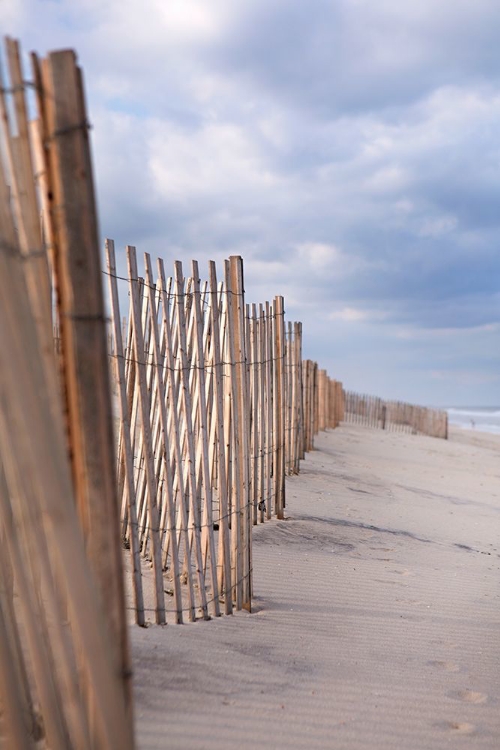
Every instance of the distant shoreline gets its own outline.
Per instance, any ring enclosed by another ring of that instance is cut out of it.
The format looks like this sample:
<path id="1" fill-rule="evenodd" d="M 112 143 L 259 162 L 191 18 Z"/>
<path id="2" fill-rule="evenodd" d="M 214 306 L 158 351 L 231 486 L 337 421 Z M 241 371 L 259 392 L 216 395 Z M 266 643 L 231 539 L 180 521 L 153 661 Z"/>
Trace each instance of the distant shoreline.
<path id="1" fill-rule="evenodd" d="M 500 407 L 493 406 L 487 407 L 447 407 L 446 410 L 448 414 L 449 425 L 460 429 L 466 431 L 482 432 L 488 434 L 495 434 L 500 435 Z"/>

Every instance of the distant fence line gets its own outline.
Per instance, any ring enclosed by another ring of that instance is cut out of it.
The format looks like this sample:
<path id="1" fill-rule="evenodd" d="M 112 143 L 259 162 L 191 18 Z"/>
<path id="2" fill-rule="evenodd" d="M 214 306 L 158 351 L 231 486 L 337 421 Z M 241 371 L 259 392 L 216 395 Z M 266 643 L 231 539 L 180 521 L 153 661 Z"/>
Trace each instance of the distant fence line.
<path id="1" fill-rule="evenodd" d="M 328 429 L 336 429 L 344 419 L 344 394 L 341 382 L 330 378 L 325 370 L 320 368 L 316 362 L 309 360 L 304 360 L 302 370 L 304 427 L 303 425 L 303 452 L 314 450 L 314 436 L 320 431 Z"/>
<path id="2" fill-rule="evenodd" d="M 448 416 L 446 411 L 433 409 L 396 401 L 385 401 L 379 398 L 345 391 L 345 422 L 359 424 L 384 430 L 426 435 L 444 439 L 448 439 Z"/>

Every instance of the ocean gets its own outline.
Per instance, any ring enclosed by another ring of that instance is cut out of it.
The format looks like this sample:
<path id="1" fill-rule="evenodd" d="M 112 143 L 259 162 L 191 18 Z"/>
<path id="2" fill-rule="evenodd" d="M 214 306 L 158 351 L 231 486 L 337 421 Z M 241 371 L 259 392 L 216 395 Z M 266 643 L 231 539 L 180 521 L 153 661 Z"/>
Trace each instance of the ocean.
<path id="1" fill-rule="evenodd" d="M 464 429 L 473 429 L 478 431 L 491 433 L 500 434 L 500 407 L 496 406 L 494 407 L 450 407 L 446 409 L 449 417 L 449 424 Z"/>

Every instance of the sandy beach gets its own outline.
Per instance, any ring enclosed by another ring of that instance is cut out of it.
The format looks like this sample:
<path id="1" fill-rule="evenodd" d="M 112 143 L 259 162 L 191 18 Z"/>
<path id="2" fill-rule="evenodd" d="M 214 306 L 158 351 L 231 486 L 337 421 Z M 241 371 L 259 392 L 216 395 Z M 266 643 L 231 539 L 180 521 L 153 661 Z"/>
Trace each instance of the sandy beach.
<path id="1" fill-rule="evenodd" d="M 339 750 L 437 750 L 441 748 L 496 749 L 500 746 L 500 467 L 500 437 L 452 429 L 449 441 L 344 426 L 316 437 L 316 450 L 305 458 L 300 476 L 287 479 L 286 521 L 271 521 L 254 529 L 254 611 L 181 626 L 131 628 L 134 661 L 137 735 L 140 749 L 187 748 L 191 750 L 231 748 L 335 748 Z"/>

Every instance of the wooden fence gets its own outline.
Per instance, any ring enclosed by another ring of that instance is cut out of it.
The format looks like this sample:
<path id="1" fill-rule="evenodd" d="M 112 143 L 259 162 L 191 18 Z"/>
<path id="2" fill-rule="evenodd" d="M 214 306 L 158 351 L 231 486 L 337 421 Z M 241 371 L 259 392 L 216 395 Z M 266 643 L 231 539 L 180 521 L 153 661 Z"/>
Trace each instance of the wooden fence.
<path id="1" fill-rule="evenodd" d="M 393 401 L 385 401 L 379 398 L 346 391 L 345 396 L 345 421 L 348 422 L 386 430 L 426 435 L 444 439 L 448 439 L 448 414 L 444 411 Z"/>
<path id="2" fill-rule="evenodd" d="M 32 54 L 33 84 L 28 89 L 35 102 L 28 102 L 18 43 L 8 39 L 5 47 L 10 82 L 2 82 L 0 93 L 2 140 L 0 152 L 0 718 L 0 742 L 9 748 L 49 747 L 53 750 L 72 748 L 133 748 L 128 637 L 125 615 L 105 323 L 97 226 L 81 71 L 71 51 L 56 52 L 41 60 Z M 61 337 L 61 354 L 56 361 L 53 342 L 54 311 Z M 55 282 L 58 303 L 53 311 L 51 277 Z M 37 120 L 27 120 L 33 105 L 37 107 Z"/>
<path id="3" fill-rule="evenodd" d="M 174 262 L 173 275 L 167 278 L 162 259 L 158 260 L 154 275 L 150 255 L 144 254 L 144 276 L 139 275 L 135 247 L 127 247 L 128 279 L 118 278 L 113 240 L 106 240 L 107 271 L 113 319 L 113 353 L 119 405 L 118 454 L 118 488 L 121 501 L 121 539 L 129 547 L 136 622 L 144 625 L 148 612 L 153 612 L 157 622 L 192 620 L 244 608 L 251 609 L 252 585 L 252 526 L 274 517 L 283 518 L 285 502 L 285 475 L 298 473 L 303 450 L 301 323 L 285 323 L 283 297 L 258 305 L 245 303 L 242 259 L 235 256 L 226 261 L 219 281 L 215 263 L 209 262 L 207 280 L 202 282 L 197 261 L 192 261 L 187 278 L 181 261 Z M 125 332 L 120 304 L 120 284 L 127 285 L 129 305 Z"/>
<path id="4" fill-rule="evenodd" d="M 319 369 L 318 364 L 310 360 L 304 360 L 302 367 L 302 380 L 303 384 L 302 401 L 303 424 L 302 435 L 302 456 L 308 451 L 314 450 L 314 436 L 320 431 L 337 428 L 344 419 L 344 394 L 342 383 L 329 377 L 326 370 Z"/>
<path id="5" fill-rule="evenodd" d="M 161 259 L 154 269 L 147 253 L 140 274 L 135 247 L 127 247 L 127 276 L 117 274 L 114 243 L 106 241 L 106 275 L 112 311 L 110 334 L 105 310 L 97 222 L 82 74 L 71 51 L 51 53 L 44 61 L 32 55 L 34 97 L 39 117 L 31 123 L 18 44 L 7 40 L 9 86 L 2 82 L 0 97 L 3 142 L 0 151 L 0 687 L 0 741 L 14 748 L 75 748 L 132 749 L 134 744 L 126 609 L 144 626 L 150 612 L 158 624 L 216 616 L 252 606 L 252 526 L 285 516 L 285 476 L 297 474 L 306 452 L 314 448 L 314 435 L 346 419 L 425 432 L 444 430 L 437 414 L 414 407 L 381 407 L 348 393 L 312 360 L 302 360 L 302 324 L 286 321 L 283 296 L 258 305 L 245 302 L 242 258 L 231 256 L 219 273 L 211 261 L 204 282 L 195 260 L 187 271 L 178 260 L 168 278 Z M 124 592 L 123 547 L 127 548 L 130 598 Z M 113 390 L 109 379 L 109 360 L 113 366 Z M 119 306 L 128 299 L 125 319 Z"/>

